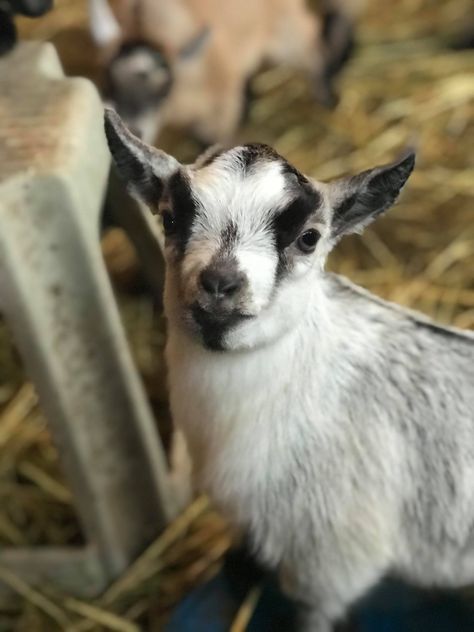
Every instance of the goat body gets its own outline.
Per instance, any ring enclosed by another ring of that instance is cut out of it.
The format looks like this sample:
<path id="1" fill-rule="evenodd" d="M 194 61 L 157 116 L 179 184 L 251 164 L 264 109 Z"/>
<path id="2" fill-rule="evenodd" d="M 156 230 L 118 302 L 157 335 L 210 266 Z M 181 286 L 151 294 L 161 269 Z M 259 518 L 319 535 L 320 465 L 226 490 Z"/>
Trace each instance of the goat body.
<path id="1" fill-rule="evenodd" d="M 383 576 L 392 572 L 424 586 L 460 586 L 474 580 L 474 334 L 439 326 L 420 315 L 383 301 L 322 268 L 328 252 L 342 234 L 358 230 L 393 203 L 413 167 L 413 157 L 330 184 L 311 182 L 268 148 L 244 146 L 185 168 L 159 150 L 149 150 L 125 131 L 115 115 L 109 114 L 107 127 L 110 146 L 121 174 L 153 209 L 153 177 L 161 182 L 156 205 L 165 216 L 167 272 L 165 306 L 169 326 L 167 352 L 172 415 L 186 437 L 198 486 L 209 493 L 233 523 L 248 534 L 260 561 L 280 571 L 285 590 L 306 606 L 305 629 L 312 632 L 328 632 L 336 620 Z M 141 165 L 141 179 L 135 179 L 137 165 Z M 316 226 L 320 240 L 311 239 Z"/>
<path id="2" fill-rule="evenodd" d="M 259 557 L 269 566 L 282 569 L 288 591 L 306 604 L 321 604 L 326 619 L 340 618 L 347 607 L 390 571 L 426 586 L 458 586 L 474 580 L 474 336 L 441 328 L 363 293 L 339 277 L 329 276 L 317 289 L 308 283 L 306 313 L 299 326 L 271 345 L 230 355 L 214 353 L 186 336 L 179 327 L 170 327 L 167 351 L 173 415 L 187 439 L 199 486 L 210 494 L 234 523 L 250 534 Z"/>

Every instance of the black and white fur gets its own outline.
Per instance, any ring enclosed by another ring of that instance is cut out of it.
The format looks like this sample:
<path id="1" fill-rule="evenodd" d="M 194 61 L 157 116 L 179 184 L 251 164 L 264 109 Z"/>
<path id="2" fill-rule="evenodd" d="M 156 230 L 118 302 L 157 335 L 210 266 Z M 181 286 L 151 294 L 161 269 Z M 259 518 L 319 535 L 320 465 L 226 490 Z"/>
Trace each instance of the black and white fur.
<path id="1" fill-rule="evenodd" d="M 165 214 L 167 271 L 165 304 L 169 327 L 167 350 L 172 413 L 185 436 L 192 457 L 196 481 L 236 525 L 248 532 L 259 560 L 280 570 L 283 586 L 303 605 L 305 631 L 328 632 L 349 606 L 389 572 L 425 586 L 460 586 L 474 579 L 474 335 L 439 326 L 420 315 L 383 301 L 324 269 L 327 254 L 344 234 L 358 231 L 393 204 L 415 165 L 412 153 L 395 163 L 327 184 L 308 180 L 268 146 L 245 145 L 206 157 L 189 167 L 133 138 L 113 112 L 106 113 L 106 133 L 119 173 L 154 212 Z"/>

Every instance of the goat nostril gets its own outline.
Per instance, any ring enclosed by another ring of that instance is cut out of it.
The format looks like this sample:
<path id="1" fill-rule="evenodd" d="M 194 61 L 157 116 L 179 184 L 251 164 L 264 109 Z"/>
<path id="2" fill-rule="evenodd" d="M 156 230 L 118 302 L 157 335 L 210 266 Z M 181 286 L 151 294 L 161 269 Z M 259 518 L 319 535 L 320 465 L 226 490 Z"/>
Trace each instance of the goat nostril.
<path id="1" fill-rule="evenodd" d="M 201 285 L 205 292 L 216 297 L 229 297 L 233 295 L 242 287 L 243 281 L 242 276 L 235 272 L 230 273 L 213 269 L 209 269 L 202 272 L 200 278 Z"/>

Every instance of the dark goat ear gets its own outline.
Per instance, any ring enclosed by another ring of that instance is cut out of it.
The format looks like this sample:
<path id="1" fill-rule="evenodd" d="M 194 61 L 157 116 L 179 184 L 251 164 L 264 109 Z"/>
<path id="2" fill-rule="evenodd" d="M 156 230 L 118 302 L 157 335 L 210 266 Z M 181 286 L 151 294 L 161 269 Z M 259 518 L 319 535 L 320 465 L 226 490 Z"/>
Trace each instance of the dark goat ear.
<path id="1" fill-rule="evenodd" d="M 340 179 L 329 183 L 329 198 L 331 206 L 331 218 L 332 236 L 337 239 L 346 233 L 360 232 L 379 215 L 393 205 L 411 173 L 415 164 L 415 152 L 409 152 L 401 159 L 394 163 L 370 169 L 352 177 Z"/>
<path id="2" fill-rule="evenodd" d="M 104 116 L 104 127 L 109 148 L 119 176 L 126 184 L 131 193 L 152 208 L 157 207 L 165 185 L 171 176 L 179 170 L 180 164 L 177 160 L 162 151 L 148 145 L 132 134 L 125 126 L 118 114 L 110 108 L 106 108 Z"/>

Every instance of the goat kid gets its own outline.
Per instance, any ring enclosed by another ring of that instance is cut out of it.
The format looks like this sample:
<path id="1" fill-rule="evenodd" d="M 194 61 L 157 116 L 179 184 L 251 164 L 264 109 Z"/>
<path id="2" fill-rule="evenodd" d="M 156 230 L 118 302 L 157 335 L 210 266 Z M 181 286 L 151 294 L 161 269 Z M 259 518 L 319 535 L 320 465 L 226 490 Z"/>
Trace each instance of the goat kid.
<path id="1" fill-rule="evenodd" d="M 185 0 L 119 0 L 109 5 L 107 0 L 89 0 L 92 32 L 96 41 L 108 53 L 106 97 L 131 126 L 148 142 L 152 142 L 164 124 L 188 129 L 204 144 L 228 141 L 235 132 L 245 112 L 248 81 L 264 63 L 280 64 L 301 69 L 310 74 L 316 99 L 328 106 L 335 102 L 332 80 L 349 56 L 353 41 L 353 17 L 349 8 L 339 5 L 343 0 L 325 0 L 325 9 L 318 15 L 308 8 L 305 0 Z"/>
<path id="2" fill-rule="evenodd" d="M 166 277 L 165 308 L 169 326 L 167 352 L 171 406 L 175 422 L 184 433 L 192 458 L 196 482 L 237 526 L 248 532 L 259 560 L 279 570 L 287 592 L 304 604 L 305 631 L 328 632 L 349 606 L 389 572 L 425 586 L 458 586 L 474 580 L 474 334 L 436 325 L 423 316 L 378 299 L 343 278 L 323 271 L 328 253 L 344 234 L 358 232 L 393 204 L 414 167 L 413 153 L 396 162 L 328 183 L 309 180 L 267 145 L 246 145 L 203 157 L 191 166 L 182 166 L 172 157 L 141 142 L 127 131 L 114 111 L 106 113 L 106 133 L 115 165 L 133 193 L 161 216 L 166 237 Z"/>

